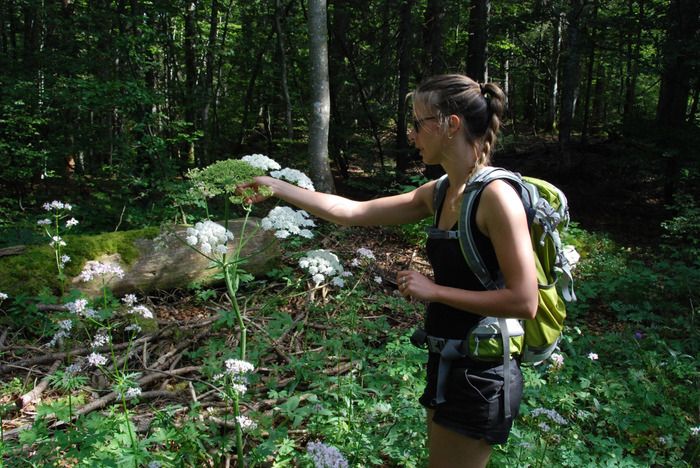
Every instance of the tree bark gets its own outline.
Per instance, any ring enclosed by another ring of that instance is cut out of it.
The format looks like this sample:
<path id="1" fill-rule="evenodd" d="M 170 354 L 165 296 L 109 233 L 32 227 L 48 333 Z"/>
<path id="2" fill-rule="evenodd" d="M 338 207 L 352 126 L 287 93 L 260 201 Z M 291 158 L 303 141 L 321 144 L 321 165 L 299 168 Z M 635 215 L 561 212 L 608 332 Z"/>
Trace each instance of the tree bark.
<path id="1" fill-rule="evenodd" d="M 274 19 L 278 50 L 280 57 L 281 84 L 285 106 L 285 121 L 287 129 L 287 138 L 293 139 L 294 135 L 293 131 L 292 112 L 292 107 L 289 90 L 287 72 L 287 60 L 284 33 L 282 27 L 282 17 L 283 13 L 280 0 L 275 0 L 275 8 Z"/>
<path id="2" fill-rule="evenodd" d="M 335 193 L 335 187 L 331 172 L 328 151 L 328 141 L 330 114 L 330 101 L 328 63 L 327 5 L 325 0 L 309 0 L 308 22 L 310 41 L 310 56 L 311 68 L 310 73 L 312 108 L 309 126 L 309 152 L 311 163 L 311 177 L 317 189 L 324 192 Z"/>
<path id="3" fill-rule="evenodd" d="M 445 9 L 444 0 L 428 0 L 424 14 L 423 33 L 424 52 L 423 67 L 424 76 L 430 76 L 444 73 L 446 70 L 446 64 L 443 55 L 443 21 L 445 14 Z"/>
<path id="4" fill-rule="evenodd" d="M 413 6 L 414 0 L 403 0 L 400 5 L 399 24 L 397 39 L 398 71 L 398 101 L 397 124 L 397 145 L 396 168 L 396 178 L 399 179 L 404 176 L 409 165 L 410 151 L 407 136 L 407 116 L 408 112 L 406 98 L 408 92 L 411 64 L 411 57 L 409 43 L 411 32 L 411 11 Z"/>
<path id="5" fill-rule="evenodd" d="M 468 31 L 469 39 L 468 43 L 466 73 L 469 77 L 478 82 L 484 82 L 487 78 L 487 51 L 488 29 L 488 22 L 490 6 L 490 0 L 471 0 Z"/>
<path id="6" fill-rule="evenodd" d="M 568 24 L 567 29 L 567 46 L 564 56 L 564 66 L 562 76 L 561 103 L 559 134 L 559 141 L 564 157 L 563 161 L 565 168 L 569 165 L 566 151 L 571 139 L 576 100 L 576 93 L 580 76 L 580 61 L 583 50 L 583 44 L 581 31 L 585 0 L 570 0 L 570 8 L 567 17 Z"/>
<path id="7" fill-rule="evenodd" d="M 185 5 L 184 24 L 184 43 L 186 100 L 185 105 L 185 120 L 190 126 L 190 132 L 194 132 L 196 128 L 196 84 L 197 74 L 195 48 L 196 30 L 196 25 L 195 14 L 197 6 L 196 1 L 188 0 Z M 188 164 L 193 165 L 195 162 L 195 148 L 194 141 L 188 142 L 187 157 Z"/>

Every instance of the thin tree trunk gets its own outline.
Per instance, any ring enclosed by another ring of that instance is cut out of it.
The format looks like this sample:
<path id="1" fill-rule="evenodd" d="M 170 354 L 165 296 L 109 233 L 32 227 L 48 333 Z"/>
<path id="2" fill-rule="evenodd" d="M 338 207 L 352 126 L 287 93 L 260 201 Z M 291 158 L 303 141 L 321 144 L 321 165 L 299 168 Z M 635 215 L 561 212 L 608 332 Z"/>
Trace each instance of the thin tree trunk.
<path id="1" fill-rule="evenodd" d="M 633 113 L 636 96 L 636 86 L 638 74 L 642 29 L 642 23 L 644 16 L 644 0 L 637 0 L 638 6 L 638 12 L 635 24 L 635 32 L 634 36 L 630 35 L 628 42 L 627 53 L 627 61 L 626 86 L 623 113 L 623 121 L 628 122 Z M 634 18 L 634 0 L 628 0 L 628 17 Z M 635 40 L 633 45 L 632 41 L 632 36 Z"/>
<path id="2" fill-rule="evenodd" d="M 310 42 L 309 50 L 311 66 L 310 74 L 312 109 L 309 126 L 309 151 L 311 166 L 311 176 L 316 188 L 320 191 L 331 193 L 335 192 L 328 154 L 328 141 L 330 114 L 330 102 L 328 62 L 327 6 L 325 0 L 309 0 L 308 22 Z"/>
<path id="3" fill-rule="evenodd" d="M 562 150 L 564 170 L 568 169 L 570 165 L 569 155 L 567 148 L 571 140 L 576 99 L 576 93 L 579 82 L 580 68 L 580 62 L 582 51 L 581 24 L 583 17 L 584 0 L 570 0 L 570 9 L 567 18 L 568 22 L 567 33 L 567 49 L 565 55 L 562 79 L 561 104 L 559 134 L 559 142 Z"/>
<path id="4" fill-rule="evenodd" d="M 195 14 L 197 6 L 197 2 L 188 0 L 185 5 L 184 24 L 184 43 L 186 100 L 185 105 L 185 121 L 190 125 L 189 132 L 194 132 L 196 128 L 196 116 L 195 112 L 196 106 L 196 83 L 197 75 L 195 49 L 196 30 L 195 19 Z M 195 150 L 194 141 L 188 142 L 187 161 L 192 166 L 195 162 Z"/>
<path id="5" fill-rule="evenodd" d="M 410 153 L 407 136 L 407 123 L 406 119 L 408 111 L 407 106 L 406 97 L 408 93 L 410 69 L 411 69 L 411 56 L 409 42 L 412 27 L 411 22 L 411 13 L 414 0 L 403 0 L 400 5 L 399 16 L 399 26 L 397 38 L 398 68 L 398 104 L 397 127 L 397 145 L 396 176 L 398 180 L 403 177 L 408 169 Z"/>
<path id="6" fill-rule="evenodd" d="M 488 22 L 490 6 L 490 0 L 471 0 L 470 4 L 469 25 L 469 36 L 467 56 L 466 74 L 474 80 L 478 82 L 485 82 L 487 74 L 487 51 L 488 29 Z"/>
<path id="7" fill-rule="evenodd" d="M 552 45 L 552 56 L 550 62 L 549 70 L 548 89 L 546 101 L 546 118 L 544 127 L 545 131 L 552 131 L 557 118 L 557 109 L 559 97 L 559 70 L 561 58 L 562 40 L 563 35 L 562 30 L 565 19 L 565 13 L 557 13 L 552 23 L 553 28 Z"/>
<path id="8" fill-rule="evenodd" d="M 581 137 L 581 142 L 585 144 L 588 140 L 589 132 L 589 125 L 591 93 L 595 60 L 596 43 L 595 42 L 596 33 L 595 22 L 597 18 L 598 2 L 597 0 L 593 0 L 593 8 L 591 25 L 590 30 L 590 34 L 588 34 L 589 50 L 588 64 L 587 68 L 586 83 L 584 105 L 584 113 Z"/>
<path id="9" fill-rule="evenodd" d="M 210 112 L 213 98 L 212 96 L 213 88 L 214 66 L 218 37 L 219 11 L 219 4 L 218 0 L 212 0 L 209 25 L 209 34 L 205 60 L 205 72 L 202 87 L 202 110 L 201 114 L 203 135 L 201 160 L 204 166 L 212 161 L 211 155 L 212 145 L 212 128 L 210 120 Z"/>
<path id="10" fill-rule="evenodd" d="M 428 0 L 424 14 L 423 33 L 424 50 L 423 67 L 424 75 L 428 76 L 445 73 L 446 65 L 443 55 L 443 40 L 442 25 L 445 14 L 444 0 Z"/>
<path id="11" fill-rule="evenodd" d="M 294 135 L 293 131 L 292 112 L 292 107 L 287 79 L 287 63 L 285 41 L 282 25 L 282 10 L 280 0 L 275 0 L 275 15 L 274 20 L 277 39 L 277 44 L 280 57 L 280 62 L 281 82 L 285 106 L 285 121 L 287 129 L 287 138 L 293 139 Z"/>

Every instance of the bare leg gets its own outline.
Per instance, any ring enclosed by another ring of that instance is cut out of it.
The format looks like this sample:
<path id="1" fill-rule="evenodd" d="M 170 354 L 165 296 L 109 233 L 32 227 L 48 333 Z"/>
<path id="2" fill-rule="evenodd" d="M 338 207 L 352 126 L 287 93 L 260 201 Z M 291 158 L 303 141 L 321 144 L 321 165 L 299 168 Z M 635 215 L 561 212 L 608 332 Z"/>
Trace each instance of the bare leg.
<path id="1" fill-rule="evenodd" d="M 459 434 L 431 421 L 434 410 L 427 410 L 427 427 L 430 468 L 484 468 L 488 462 L 491 454 L 491 446 L 483 440 L 478 440 Z"/>

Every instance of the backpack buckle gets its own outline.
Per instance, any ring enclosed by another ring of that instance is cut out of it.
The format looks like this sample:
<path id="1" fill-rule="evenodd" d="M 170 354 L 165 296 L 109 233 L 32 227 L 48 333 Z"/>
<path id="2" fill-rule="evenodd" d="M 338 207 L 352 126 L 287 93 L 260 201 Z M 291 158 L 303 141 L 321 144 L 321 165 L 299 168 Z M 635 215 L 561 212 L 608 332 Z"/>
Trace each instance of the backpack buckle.
<path id="1" fill-rule="evenodd" d="M 437 337 L 431 336 L 427 336 L 426 342 L 428 345 L 428 350 L 433 353 L 437 353 L 440 354 L 447 343 L 448 339 Z"/>

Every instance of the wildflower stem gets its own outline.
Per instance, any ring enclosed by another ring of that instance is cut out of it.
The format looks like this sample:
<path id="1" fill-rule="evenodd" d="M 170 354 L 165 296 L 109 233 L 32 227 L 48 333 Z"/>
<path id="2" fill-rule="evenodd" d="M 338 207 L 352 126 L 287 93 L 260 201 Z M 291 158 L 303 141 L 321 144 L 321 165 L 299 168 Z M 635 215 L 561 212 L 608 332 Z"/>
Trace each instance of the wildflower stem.
<path id="1" fill-rule="evenodd" d="M 241 424 L 239 416 L 240 416 L 240 411 L 238 399 L 236 394 L 233 399 L 233 408 L 235 425 L 236 439 L 236 446 L 238 462 L 237 465 L 243 468 L 245 467 L 245 461 L 243 453 L 243 441 Z"/>
<path id="2" fill-rule="evenodd" d="M 122 406 L 124 411 L 124 415 L 130 440 L 132 445 L 132 450 L 134 451 L 135 461 L 135 467 L 138 468 L 138 464 L 136 460 L 137 450 L 137 446 L 131 426 L 129 416 L 129 412 L 126 403 L 126 399 L 123 392 L 121 396 Z"/>

